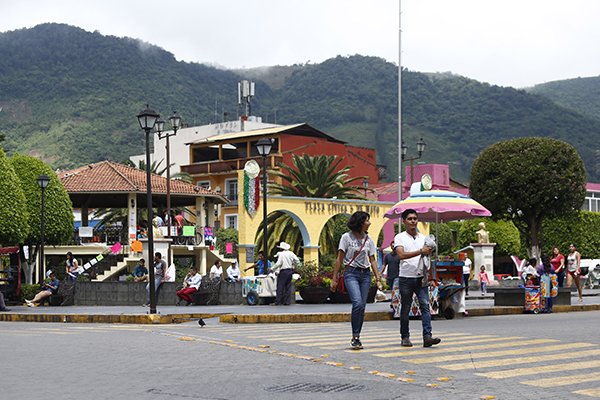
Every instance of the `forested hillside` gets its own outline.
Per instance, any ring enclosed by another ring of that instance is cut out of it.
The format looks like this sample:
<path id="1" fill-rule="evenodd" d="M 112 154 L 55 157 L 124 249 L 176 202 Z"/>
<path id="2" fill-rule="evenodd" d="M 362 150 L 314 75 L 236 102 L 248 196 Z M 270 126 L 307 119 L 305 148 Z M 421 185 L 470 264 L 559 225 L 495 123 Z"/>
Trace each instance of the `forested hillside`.
<path id="1" fill-rule="evenodd" d="M 596 119 L 600 120 L 600 76 L 596 77 L 592 77 L 563 80 L 539 84 L 527 89 L 528 92 L 534 93 L 542 95 L 567 108 L 569 108 Z"/>
<path id="2" fill-rule="evenodd" d="M 1 144 L 9 154 L 16 152 L 38 156 L 54 167 L 69 168 L 105 159 L 120 161 L 131 155 L 144 153 L 144 136 L 134 117 L 147 103 L 164 117 L 176 109 L 189 125 L 201 125 L 221 120 L 226 110 L 230 119 L 237 113 L 237 82 L 244 78 L 256 80 L 256 95 L 252 104 L 253 115 L 262 115 L 265 121 L 286 124 L 305 122 L 353 145 L 377 148 L 378 163 L 389 165 L 388 180 L 397 180 L 397 108 L 397 66 L 379 58 L 362 56 L 336 57 L 319 64 L 285 66 L 239 71 L 226 71 L 196 63 L 178 62 L 168 51 L 134 39 L 105 36 L 63 24 L 43 24 L 30 29 L 0 33 L 0 131 L 7 139 Z M 519 90 L 492 86 L 459 76 L 421 73 L 405 70 L 402 75 L 403 100 L 403 134 L 411 155 L 416 155 L 414 143 L 422 136 L 428 145 L 421 162 L 450 164 L 452 178 L 468 183 L 471 164 L 481 149 L 497 141 L 524 136 L 538 136 L 558 138 L 572 144 L 580 153 L 591 177 L 596 134 L 600 131 L 600 122 L 557 105 L 546 98 Z"/>

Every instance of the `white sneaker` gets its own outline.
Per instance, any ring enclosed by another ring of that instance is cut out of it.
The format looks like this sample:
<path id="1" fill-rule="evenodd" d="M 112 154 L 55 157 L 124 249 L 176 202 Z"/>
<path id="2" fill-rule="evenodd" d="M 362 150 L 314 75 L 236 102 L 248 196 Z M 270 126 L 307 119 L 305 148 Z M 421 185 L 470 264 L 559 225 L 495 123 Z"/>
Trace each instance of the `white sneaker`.
<path id="1" fill-rule="evenodd" d="M 26 299 L 25 301 L 28 305 L 33 303 L 31 301 Z"/>
<path id="2" fill-rule="evenodd" d="M 34 303 L 30 302 L 28 302 L 27 305 L 29 307 L 35 307 Z"/>

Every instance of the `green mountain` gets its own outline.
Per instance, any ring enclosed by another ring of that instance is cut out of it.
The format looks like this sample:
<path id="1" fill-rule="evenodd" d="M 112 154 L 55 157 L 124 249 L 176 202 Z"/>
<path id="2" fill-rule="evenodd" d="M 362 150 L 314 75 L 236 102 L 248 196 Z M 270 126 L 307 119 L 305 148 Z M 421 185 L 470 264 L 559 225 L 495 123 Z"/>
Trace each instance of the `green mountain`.
<path id="1" fill-rule="evenodd" d="M 528 92 L 538 94 L 547 97 L 562 106 L 579 112 L 592 118 L 600 120 L 600 76 L 595 77 L 579 78 L 556 81 L 535 85 L 534 87 L 526 89 Z"/>
<path id="2" fill-rule="evenodd" d="M 43 24 L 33 28 L 0 33 L 0 131 L 6 138 L 2 145 L 6 152 L 36 155 L 56 168 L 69 168 L 105 159 L 120 161 L 131 155 L 144 153 L 144 134 L 137 124 L 135 116 L 147 103 L 166 118 L 175 108 L 189 125 L 201 125 L 222 120 L 224 110 L 232 120 L 240 110 L 237 103 L 237 84 L 242 78 L 256 81 L 256 95 L 252 104 L 252 113 L 263 117 L 263 121 L 284 124 L 305 122 L 353 145 L 377 148 L 378 163 L 388 165 L 388 180 L 396 180 L 398 151 L 397 66 L 379 58 L 362 56 L 336 57 L 319 64 L 270 67 L 246 70 L 223 70 L 196 63 L 178 62 L 168 51 L 135 39 L 106 36 L 63 24 Z M 409 155 L 416 156 L 414 144 L 422 136 L 428 145 L 420 162 L 449 164 L 452 178 L 468 183 L 471 164 L 482 148 L 498 141 L 523 136 L 553 137 L 573 144 L 585 162 L 590 176 L 593 169 L 594 133 L 600 131 L 600 121 L 560 106 L 545 97 L 519 90 L 494 86 L 451 74 L 427 74 L 404 70 L 402 76 L 403 138 L 410 147 Z"/>

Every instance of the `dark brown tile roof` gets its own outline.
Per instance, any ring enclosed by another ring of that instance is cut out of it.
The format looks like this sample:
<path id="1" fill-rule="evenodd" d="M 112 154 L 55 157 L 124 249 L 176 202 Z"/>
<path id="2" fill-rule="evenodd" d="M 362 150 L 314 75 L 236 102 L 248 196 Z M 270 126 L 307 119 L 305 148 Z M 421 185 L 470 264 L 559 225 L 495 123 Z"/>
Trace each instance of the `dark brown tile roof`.
<path id="1" fill-rule="evenodd" d="M 75 169 L 58 173 L 58 176 L 68 193 L 146 193 L 146 172 L 135 168 L 109 161 L 103 161 Z M 207 195 L 211 197 L 223 197 L 219 193 L 179 180 L 171 180 L 170 190 L 172 195 L 183 194 L 196 194 Z M 152 193 L 166 194 L 166 178 L 152 173 Z"/>

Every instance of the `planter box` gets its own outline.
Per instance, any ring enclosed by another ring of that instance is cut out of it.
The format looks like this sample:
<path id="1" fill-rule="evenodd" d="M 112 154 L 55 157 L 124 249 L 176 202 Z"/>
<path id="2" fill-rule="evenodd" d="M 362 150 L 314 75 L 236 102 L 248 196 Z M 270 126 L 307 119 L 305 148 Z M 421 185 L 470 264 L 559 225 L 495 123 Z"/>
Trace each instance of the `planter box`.
<path id="1" fill-rule="evenodd" d="M 333 303 L 351 303 L 349 294 L 347 293 L 342 293 L 338 291 L 334 292 L 336 293 L 331 293 L 330 300 Z M 367 303 L 373 303 L 375 299 L 376 291 L 377 293 L 377 288 L 376 286 L 372 286 L 369 290 L 368 296 L 367 299 Z"/>
<path id="2" fill-rule="evenodd" d="M 327 300 L 332 293 L 328 287 L 315 287 L 310 286 L 304 287 L 299 289 L 299 293 L 305 303 L 312 304 L 316 304 L 323 303 L 327 302 Z"/>

